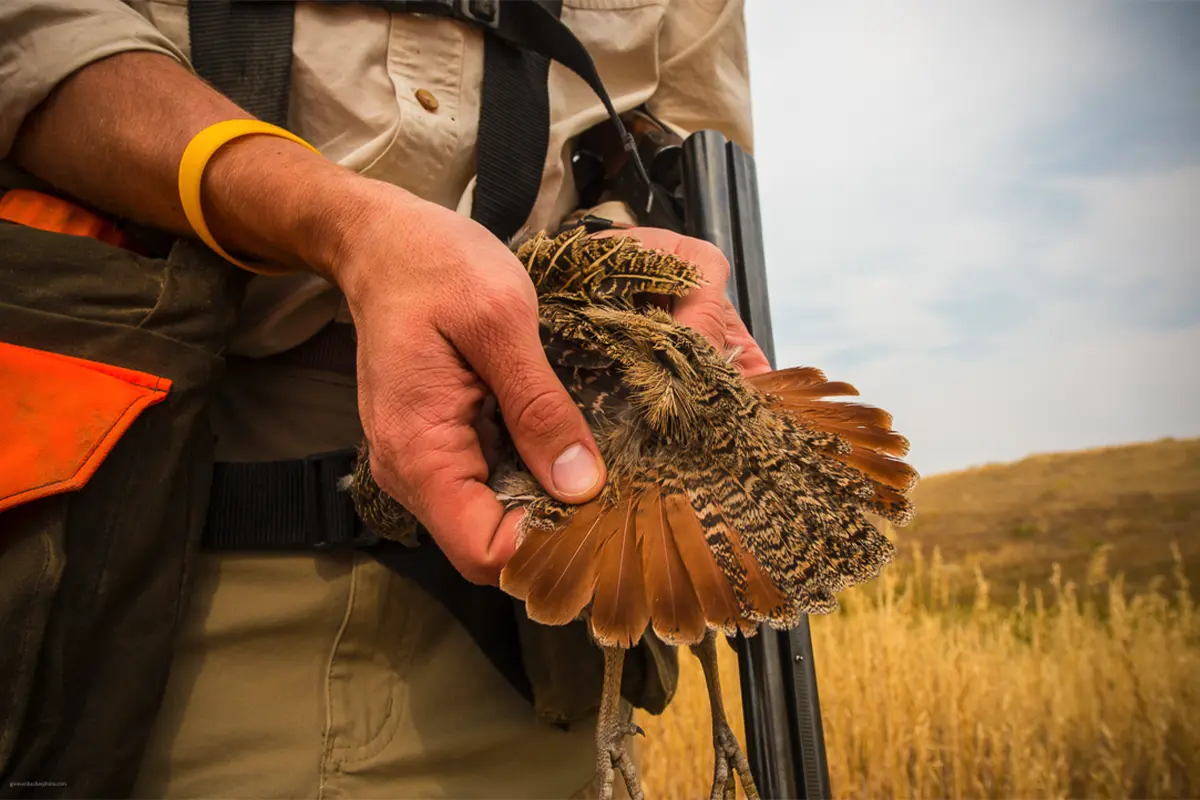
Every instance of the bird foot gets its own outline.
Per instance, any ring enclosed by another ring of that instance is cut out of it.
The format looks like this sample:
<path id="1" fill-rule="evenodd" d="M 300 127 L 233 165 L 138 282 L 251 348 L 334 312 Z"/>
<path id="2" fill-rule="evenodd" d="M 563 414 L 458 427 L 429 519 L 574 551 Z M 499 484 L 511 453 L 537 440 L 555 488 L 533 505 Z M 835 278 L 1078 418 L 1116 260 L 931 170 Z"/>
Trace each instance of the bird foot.
<path id="1" fill-rule="evenodd" d="M 636 766 L 625 748 L 625 737 L 635 734 L 645 736 L 644 731 L 637 725 L 631 722 L 620 721 L 597 731 L 597 783 L 600 800 L 613 800 L 615 775 L 617 771 L 621 772 L 630 800 L 645 800 Z"/>
<path id="2" fill-rule="evenodd" d="M 759 800 L 760 796 L 753 779 L 747 759 L 742 751 L 735 735 L 727 724 L 718 725 L 714 733 L 714 777 L 710 800 L 736 800 L 735 774 L 740 778 L 748 800 Z"/>

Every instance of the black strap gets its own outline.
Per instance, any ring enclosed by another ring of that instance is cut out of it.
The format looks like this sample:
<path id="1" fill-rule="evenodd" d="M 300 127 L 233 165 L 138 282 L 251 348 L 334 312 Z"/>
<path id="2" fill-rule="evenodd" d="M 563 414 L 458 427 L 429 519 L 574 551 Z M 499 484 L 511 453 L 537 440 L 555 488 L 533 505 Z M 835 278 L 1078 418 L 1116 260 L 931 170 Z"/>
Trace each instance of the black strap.
<path id="1" fill-rule="evenodd" d="M 197 73 L 244 110 L 269 123 L 287 129 L 295 3 L 290 0 L 274 0 L 270 2 L 237 2 L 207 0 L 188 3 L 191 61 Z"/>
<path id="2" fill-rule="evenodd" d="M 205 547 L 222 550 L 306 550 L 375 542 L 376 538 L 362 528 L 348 494 L 338 487 L 338 481 L 353 471 L 355 451 L 348 449 L 295 460 L 264 462 L 219 462 L 215 464 L 208 520 L 202 543 Z"/>
<path id="3" fill-rule="evenodd" d="M 535 203 L 540 188 L 549 139 L 550 119 L 548 89 L 549 60 L 545 55 L 520 48 L 498 35 L 485 36 L 484 71 L 478 128 L 476 189 L 471 216 L 504 241 L 511 239 L 525 222 Z M 497 7 L 502 19 L 507 20 L 518 6 L 542 10 L 537 3 L 511 3 Z M 548 3 L 547 16 L 560 26 L 561 0 Z"/>
<path id="4" fill-rule="evenodd" d="M 497 4 L 497 18 L 485 47 L 485 71 L 480 121 L 476 206 L 498 196 L 510 197 L 514 205 L 501 220 L 505 226 L 500 230 L 515 232 L 528 216 L 540 187 L 549 131 L 548 89 L 545 85 L 547 71 L 535 73 L 533 64 L 542 64 L 534 58 L 555 60 L 583 79 L 602 102 L 642 181 L 649 187 L 651 182 L 632 137 L 625 128 L 604 86 L 594 62 L 586 48 L 560 20 L 561 2 L 549 3 L 511 0 Z M 536 117 L 522 116 L 510 110 L 509 94 L 522 88 L 513 77 L 512 52 L 523 52 L 529 81 L 540 80 L 539 103 L 546 98 Z M 540 155 L 535 175 L 531 168 L 534 152 Z M 489 96 L 489 80 L 494 80 L 498 88 Z M 513 162 L 512 155 L 521 151 L 522 160 Z M 524 211 L 513 226 L 517 207 Z M 515 141 L 525 148 L 519 151 L 511 149 Z M 545 133 L 535 140 L 533 134 L 541 131 Z M 495 80 L 488 73 L 489 68 L 496 74 Z"/>
<path id="5" fill-rule="evenodd" d="M 540 188 L 549 137 L 549 104 L 547 80 L 550 60 L 557 61 L 583 79 L 603 103 L 635 168 L 637 176 L 649 188 L 651 184 L 648 173 L 603 84 L 591 55 L 574 34 L 560 21 L 562 0 L 361 0 L 366 4 L 394 12 L 416 12 L 451 17 L 483 28 L 485 39 L 484 71 L 477 145 L 477 183 L 472 216 L 499 238 L 507 242 L 528 218 Z M 651 190 L 648 201 L 655 199 Z"/>
<path id="6" fill-rule="evenodd" d="M 632 138 L 622 124 L 587 49 L 560 20 L 562 0 L 360 0 L 364 4 L 396 13 L 421 13 L 451 17 L 483 29 L 485 37 L 484 73 L 477 146 L 477 183 L 472 216 L 500 239 L 508 242 L 529 216 L 540 188 L 549 137 L 549 103 L 547 81 L 550 60 L 558 61 L 585 81 L 603 103 L 626 149 L 630 152 L 638 177 L 648 186 L 652 185 Z M 245 110 L 267 121 L 287 128 L 294 6 L 291 0 L 207 0 L 188 4 L 192 59 L 198 73 Z"/>

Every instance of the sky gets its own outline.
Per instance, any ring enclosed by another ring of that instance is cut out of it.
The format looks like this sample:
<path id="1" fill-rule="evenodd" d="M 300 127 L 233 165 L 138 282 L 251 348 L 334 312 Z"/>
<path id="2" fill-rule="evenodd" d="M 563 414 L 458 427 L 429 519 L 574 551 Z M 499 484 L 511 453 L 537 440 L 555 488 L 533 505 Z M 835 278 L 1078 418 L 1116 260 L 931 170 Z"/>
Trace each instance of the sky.
<path id="1" fill-rule="evenodd" d="M 859 387 L 862 401 L 887 408 L 912 444 L 911 462 L 925 475 L 1039 454 L 1200 434 L 1200 2 L 1193 0 L 943 2 L 746 0 L 757 165 L 778 366 L 811 365 Z"/>

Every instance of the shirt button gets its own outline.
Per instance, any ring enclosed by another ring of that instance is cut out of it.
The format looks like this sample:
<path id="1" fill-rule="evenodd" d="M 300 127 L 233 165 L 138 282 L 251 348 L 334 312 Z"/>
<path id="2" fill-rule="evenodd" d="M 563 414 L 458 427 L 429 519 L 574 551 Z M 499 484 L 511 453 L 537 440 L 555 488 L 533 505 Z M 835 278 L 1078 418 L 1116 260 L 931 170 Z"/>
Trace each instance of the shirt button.
<path id="1" fill-rule="evenodd" d="M 416 98 L 422 107 L 428 111 L 433 112 L 438 109 L 439 104 L 435 96 L 427 90 L 422 88 L 415 91 Z"/>

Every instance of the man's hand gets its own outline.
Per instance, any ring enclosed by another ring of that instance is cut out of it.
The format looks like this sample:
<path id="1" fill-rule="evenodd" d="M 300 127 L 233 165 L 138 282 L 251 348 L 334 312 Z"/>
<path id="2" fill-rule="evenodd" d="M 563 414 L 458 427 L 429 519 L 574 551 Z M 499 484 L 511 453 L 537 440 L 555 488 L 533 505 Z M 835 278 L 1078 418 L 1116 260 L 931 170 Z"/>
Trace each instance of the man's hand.
<path id="1" fill-rule="evenodd" d="M 487 394 L 494 394 L 507 428 L 527 466 L 549 493 L 566 502 L 582 502 L 597 496 L 605 481 L 604 465 L 584 419 L 548 363 L 538 333 L 536 291 L 525 269 L 505 246 L 475 221 L 386 185 L 372 182 L 351 221 L 353 234 L 334 255 L 330 271 L 346 294 L 357 329 L 360 413 L 370 449 L 372 473 L 381 487 L 419 518 L 458 570 L 476 583 L 494 583 L 515 548 L 515 527 L 521 512 L 507 514 L 486 484 L 489 468 L 474 424 Z"/>
<path id="2" fill-rule="evenodd" d="M 605 231 L 595 236 L 628 236 L 636 239 L 645 246 L 670 253 L 699 267 L 707 283 L 684 297 L 675 299 L 670 311 L 676 320 L 697 330 L 722 353 L 736 352 L 735 363 L 744 375 L 749 377 L 771 371 L 771 367 L 765 355 L 749 333 L 726 293 L 731 270 L 729 263 L 720 249 L 708 242 L 659 228 L 636 227 L 627 229 Z"/>

